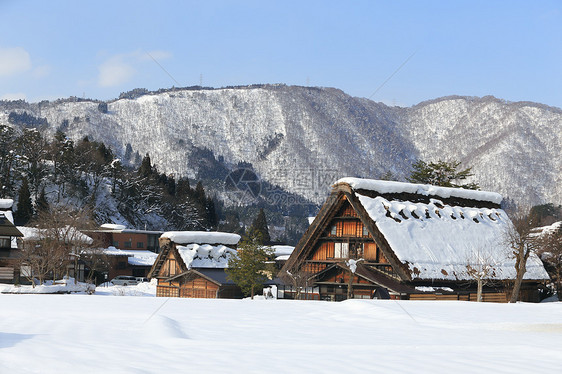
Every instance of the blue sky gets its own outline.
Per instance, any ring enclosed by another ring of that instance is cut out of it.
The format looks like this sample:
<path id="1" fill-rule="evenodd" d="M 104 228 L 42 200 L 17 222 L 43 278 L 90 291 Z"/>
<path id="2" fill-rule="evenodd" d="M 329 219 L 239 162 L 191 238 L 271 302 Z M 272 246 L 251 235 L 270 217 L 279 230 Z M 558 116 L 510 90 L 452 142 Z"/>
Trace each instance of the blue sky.
<path id="1" fill-rule="evenodd" d="M 352 95 L 392 104 L 407 106 L 445 95 L 494 96 L 512 101 L 529 100 L 562 108 L 562 2 L 549 1 L 312 1 L 53 1 L 0 0 L 0 99 L 24 98 L 30 101 L 75 96 L 102 99 L 116 98 L 122 92 L 138 87 L 153 90 L 166 87 L 199 85 L 216 87 L 262 83 L 337 87 Z"/>

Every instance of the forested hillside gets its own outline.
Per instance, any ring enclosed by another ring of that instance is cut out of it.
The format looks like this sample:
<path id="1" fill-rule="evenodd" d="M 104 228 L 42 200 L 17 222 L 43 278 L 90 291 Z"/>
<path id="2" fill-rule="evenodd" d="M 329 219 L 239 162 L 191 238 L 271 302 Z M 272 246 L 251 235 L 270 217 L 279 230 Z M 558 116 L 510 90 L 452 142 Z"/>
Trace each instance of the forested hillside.
<path id="1" fill-rule="evenodd" d="M 70 171 L 59 169 L 60 161 L 51 153 L 47 158 L 49 183 L 41 184 L 45 176 L 30 175 L 35 166 L 26 166 L 30 186 L 36 196 L 45 185 L 49 198 L 60 199 L 69 190 L 77 191 L 74 198 L 92 202 L 107 192 L 116 198 L 115 205 L 102 209 L 105 219 L 125 219 L 137 226 L 155 211 L 152 204 L 141 199 L 142 193 L 134 193 L 135 203 L 127 202 L 129 184 L 136 186 L 142 177 L 138 174 L 143 158 L 148 154 L 159 176 L 153 185 L 166 190 L 166 179 L 187 180 L 194 184 L 201 180 L 208 196 L 214 197 L 219 221 L 242 206 L 247 208 L 240 220 L 248 223 L 262 206 L 268 206 L 275 217 L 275 225 L 284 226 L 288 216 L 304 217 L 315 212 L 314 204 L 322 203 L 334 181 L 344 176 L 354 176 L 405 180 L 416 160 L 457 160 L 474 172 L 474 180 L 485 190 L 498 191 L 513 203 L 531 205 L 562 202 L 562 162 L 559 156 L 562 146 L 562 110 L 534 103 L 513 103 L 494 98 L 448 97 L 421 103 L 411 108 L 391 107 L 365 99 L 351 97 L 338 89 L 273 85 L 257 85 L 216 89 L 198 87 L 165 89 L 155 92 L 139 89 L 124 93 L 118 99 L 106 102 L 75 98 L 46 102 L 0 101 L 0 125 L 25 135 L 22 144 L 36 144 L 38 135 L 31 129 L 37 129 L 47 143 L 53 141 L 59 148 L 71 141 L 80 157 L 87 157 L 81 147 L 98 147 L 106 164 L 103 172 L 92 166 L 72 167 Z M 19 171 L 3 181 L 3 195 L 13 194 L 21 175 Z M 134 177 L 111 179 L 119 168 L 134 173 Z M 39 155 L 32 155 L 18 161 L 38 165 Z M 3 138 L 4 152 L 9 152 L 14 144 Z M 7 157 L 2 160 L 3 170 L 10 169 Z M 41 148 L 33 146 L 33 154 Z M 126 205 L 135 207 L 128 212 Z M 158 193 L 166 200 L 166 193 Z"/>

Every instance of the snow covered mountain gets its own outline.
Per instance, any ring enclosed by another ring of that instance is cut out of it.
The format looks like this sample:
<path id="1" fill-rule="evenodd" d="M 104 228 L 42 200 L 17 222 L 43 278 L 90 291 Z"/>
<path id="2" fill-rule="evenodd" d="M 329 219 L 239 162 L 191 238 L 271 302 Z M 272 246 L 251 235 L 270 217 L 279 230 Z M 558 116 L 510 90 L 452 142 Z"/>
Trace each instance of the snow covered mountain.
<path id="1" fill-rule="evenodd" d="M 409 173 L 411 163 L 418 158 L 429 161 L 440 159 L 456 159 L 473 168 L 475 179 L 483 189 L 496 191 L 520 203 L 535 204 L 550 202 L 562 204 L 562 162 L 559 156 L 562 149 L 562 110 L 534 103 L 524 102 L 513 103 L 490 97 L 447 97 L 421 103 L 411 108 L 391 107 L 362 98 L 354 98 L 337 89 L 274 85 L 253 86 L 218 89 L 173 89 L 133 96 L 105 103 L 79 99 L 29 104 L 24 102 L 0 102 L 0 123 L 9 123 L 11 113 L 26 113 L 37 118 L 37 123 L 48 121 L 47 131 L 53 133 L 59 128 L 76 140 L 88 136 L 94 140 L 103 141 L 127 162 L 133 162 L 134 154 L 149 154 L 160 171 L 197 178 L 198 171 L 194 161 L 201 149 L 211 150 L 216 158 L 231 170 L 241 163 L 250 163 L 261 179 L 319 203 L 323 201 L 331 183 L 343 176 L 379 178 L 389 172 L 400 181 Z"/>

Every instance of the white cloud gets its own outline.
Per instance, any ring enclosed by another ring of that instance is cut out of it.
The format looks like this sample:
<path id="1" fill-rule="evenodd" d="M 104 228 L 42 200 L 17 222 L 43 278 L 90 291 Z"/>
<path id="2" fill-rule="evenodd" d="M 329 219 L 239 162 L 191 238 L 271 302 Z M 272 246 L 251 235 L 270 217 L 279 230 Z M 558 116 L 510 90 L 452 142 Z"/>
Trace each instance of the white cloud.
<path id="1" fill-rule="evenodd" d="M 20 47 L 14 47 L 10 48 L 0 48 L 0 76 L 9 76 L 24 72 L 30 70 L 32 65 L 30 55 L 24 48 Z"/>
<path id="2" fill-rule="evenodd" d="M 26 100 L 27 96 L 23 93 L 8 93 L 1 96 L 0 95 L 0 100 Z"/>
<path id="3" fill-rule="evenodd" d="M 99 66 L 98 84 L 103 87 L 108 87 L 117 86 L 130 80 L 136 71 L 130 62 L 126 61 L 127 59 L 125 55 L 118 55 L 113 57 L 112 57 Z"/>

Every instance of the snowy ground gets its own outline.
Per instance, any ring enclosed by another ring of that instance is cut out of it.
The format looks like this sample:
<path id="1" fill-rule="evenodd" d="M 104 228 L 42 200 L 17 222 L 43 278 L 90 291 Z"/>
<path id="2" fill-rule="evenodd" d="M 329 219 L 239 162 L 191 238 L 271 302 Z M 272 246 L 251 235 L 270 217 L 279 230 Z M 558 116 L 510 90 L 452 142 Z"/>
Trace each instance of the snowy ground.
<path id="1" fill-rule="evenodd" d="M 152 286 L 144 284 L 135 287 L 116 287 L 98 288 L 95 295 L 78 294 L 62 295 L 22 295 L 0 294 L 0 373 L 266 373 L 374 373 L 559 373 L 562 356 L 562 303 L 524 304 L 504 304 L 434 301 L 351 300 L 339 303 L 278 300 L 217 300 L 138 297 L 144 295 L 153 295 Z"/>

